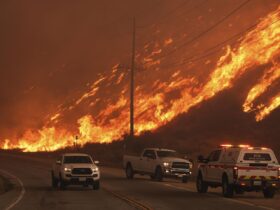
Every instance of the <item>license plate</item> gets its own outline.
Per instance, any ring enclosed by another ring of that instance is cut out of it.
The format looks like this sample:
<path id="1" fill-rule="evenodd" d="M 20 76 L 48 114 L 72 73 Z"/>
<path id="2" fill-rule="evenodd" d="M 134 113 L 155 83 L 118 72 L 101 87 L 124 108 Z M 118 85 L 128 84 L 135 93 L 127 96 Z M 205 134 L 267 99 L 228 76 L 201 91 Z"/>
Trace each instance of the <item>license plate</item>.
<path id="1" fill-rule="evenodd" d="M 86 177 L 81 177 L 80 176 L 79 181 L 86 181 Z"/>
<path id="2" fill-rule="evenodd" d="M 262 185 L 262 182 L 260 181 L 255 181 L 254 180 L 253 185 L 258 186 Z"/>

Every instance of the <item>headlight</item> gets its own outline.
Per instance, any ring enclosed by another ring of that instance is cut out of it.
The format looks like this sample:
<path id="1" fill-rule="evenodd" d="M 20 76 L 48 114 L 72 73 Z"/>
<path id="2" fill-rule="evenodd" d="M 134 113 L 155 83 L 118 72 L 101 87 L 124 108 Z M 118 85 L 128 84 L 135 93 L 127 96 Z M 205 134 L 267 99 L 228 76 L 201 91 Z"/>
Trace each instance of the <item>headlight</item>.
<path id="1" fill-rule="evenodd" d="M 191 162 L 189 165 L 190 170 L 191 169 L 193 168 L 193 164 Z"/>
<path id="2" fill-rule="evenodd" d="M 96 168 L 92 168 L 93 173 L 94 172 L 98 172 L 99 170 L 99 168 L 97 166 Z"/>
<path id="3" fill-rule="evenodd" d="M 71 168 L 69 168 L 65 167 L 64 170 L 66 172 L 71 172 Z"/>
<path id="4" fill-rule="evenodd" d="M 170 165 L 170 163 L 166 162 L 163 163 L 164 167 L 169 167 Z"/>

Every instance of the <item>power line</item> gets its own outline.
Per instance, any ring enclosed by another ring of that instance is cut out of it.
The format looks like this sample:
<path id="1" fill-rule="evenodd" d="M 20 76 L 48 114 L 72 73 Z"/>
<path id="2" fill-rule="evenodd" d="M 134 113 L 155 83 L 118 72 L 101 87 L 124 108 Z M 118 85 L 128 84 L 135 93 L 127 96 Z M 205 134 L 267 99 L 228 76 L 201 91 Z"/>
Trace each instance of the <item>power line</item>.
<path id="1" fill-rule="evenodd" d="M 169 63 L 165 65 L 161 66 L 163 65 L 160 66 L 161 68 L 181 66 L 187 63 L 191 62 L 195 62 L 202 59 L 206 58 L 220 51 L 220 47 L 223 46 L 225 46 L 226 43 L 231 42 L 235 40 L 239 37 L 240 37 L 247 32 L 248 32 L 257 26 L 259 24 L 258 22 L 250 26 L 244 30 L 236 34 L 235 34 L 227 39 L 207 49 L 202 53 L 201 53 L 198 55 L 191 56 L 187 58 L 185 58 L 181 61 L 179 62 Z M 268 25 L 262 29 L 260 30 L 264 30 L 267 28 L 280 21 L 280 18 Z M 143 70 L 140 72 L 145 71 L 147 70 Z"/>
<path id="2" fill-rule="evenodd" d="M 239 5 L 229 13 L 213 25 L 200 33 L 194 37 L 190 40 L 189 40 L 178 47 L 161 56 L 160 56 L 156 59 L 160 59 L 170 55 L 176 52 L 180 49 L 181 49 L 186 46 L 192 43 L 209 32 L 211 31 L 226 20 L 235 13 L 251 1 L 252 0 L 246 0 L 246 1 Z M 149 63 L 153 61 L 148 61 L 145 63 Z"/>
<path id="3" fill-rule="evenodd" d="M 200 3 L 190 8 L 185 11 L 182 12 L 184 13 L 188 13 L 189 15 L 189 12 L 193 12 L 204 3 L 208 0 L 202 0 Z M 137 27 L 137 28 L 141 30 L 144 29 L 148 29 L 146 28 L 151 27 L 157 24 L 158 25 L 166 23 L 167 20 L 162 20 L 164 21 L 158 21 L 160 22 L 153 23 L 149 25 Z M 150 33 L 145 33 L 144 39 L 142 35 L 141 37 L 142 40 L 150 39 Z M 165 19 L 165 17 L 168 17 L 173 13 L 170 13 L 166 15 L 161 18 L 162 19 L 160 20 Z M 169 20 L 171 20 L 170 18 Z M 177 31 L 179 31 L 178 29 Z"/>

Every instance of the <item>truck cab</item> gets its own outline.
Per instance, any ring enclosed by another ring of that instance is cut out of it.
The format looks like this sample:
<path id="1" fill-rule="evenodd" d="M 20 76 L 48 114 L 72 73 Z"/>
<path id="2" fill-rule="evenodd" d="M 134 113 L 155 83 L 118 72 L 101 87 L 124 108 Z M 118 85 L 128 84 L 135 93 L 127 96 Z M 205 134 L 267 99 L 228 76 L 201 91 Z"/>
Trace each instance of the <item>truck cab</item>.
<path id="1" fill-rule="evenodd" d="M 198 162 L 199 162 L 197 180 L 197 191 L 200 193 L 206 193 L 209 187 L 222 187 L 222 192 L 225 197 L 232 197 L 234 193 L 241 194 L 247 191 L 262 191 L 265 198 L 271 198 L 275 195 L 275 190 L 279 188 L 280 168 L 278 161 L 274 153 L 271 149 L 262 147 L 252 147 L 248 145 L 239 145 L 235 146 L 231 145 L 222 145 L 215 150 L 214 149 L 206 159 L 200 156 Z"/>

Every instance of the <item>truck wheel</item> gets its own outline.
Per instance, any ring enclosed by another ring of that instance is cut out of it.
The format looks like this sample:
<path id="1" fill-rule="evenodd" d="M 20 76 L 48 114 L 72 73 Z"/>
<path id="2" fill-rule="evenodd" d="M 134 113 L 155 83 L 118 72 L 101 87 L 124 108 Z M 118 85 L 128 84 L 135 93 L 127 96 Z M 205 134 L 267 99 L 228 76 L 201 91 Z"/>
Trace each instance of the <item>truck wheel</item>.
<path id="1" fill-rule="evenodd" d="M 263 190 L 263 194 L 265 198 L 273 198 L 275 193 L 275 190 L 272 188 L 267 188 Z"/>
<path id="2" fill-rule="evenodd" d="M 182 183 L 187 183 L 188 181 L 188 177 L 187 176 L 183 176 L 182 179 Z"/>
<path id="3" fill-rule="evenodd" d="M 234 189 L 232 185 L 228 183 L 228 178 L 224 176 L 222 182 L 222 192 L 223 196 L 229 198 L 233 197 L 234 191 Z"/>
<path id="4" fill-rule="evenodd" d="M 131 164 L 128 164 L 126 168 L 126 175 L 127 179 L 133 179 L 134 175 L 134 172 L 132 167 Z"/>
<path id="5" fill-rule="evenodd" d="M 159 182 L 163 180 L 163 175 L 161 167 L 157 167 L 155 173 L 155 177 L 156 181 L 160 181 Z"/>
<path id="6" fill-rule="evenodd" d="M 58 180 L 54 177 L 54 173 L 52 172 L 51 171 L 51 176 L 52 186 L 53 188 L 57 188 L 58 186 Z"/>
<path id="7" fill-rule="evenodd" d="M 93 190 L 98 190 L 100 187 L 100 182 L 99 181 L 95 181 L 93 184 Z"/>
<path id="8" fill-rule="evenodd" d="M 196 181 L 197 192 L 200 193 L 206 193 L 208 190 L 208 185 L 207 183 L 203 181 L 203 178 L 201 174 L 199 174 Z"/>
<path id="9" fill-rule="evenodd" d="M 60 174 L 59 183 L 59 187 L 61 190 L 65 190 L 66 188 L 66 184 L 63 180 Z"/>

